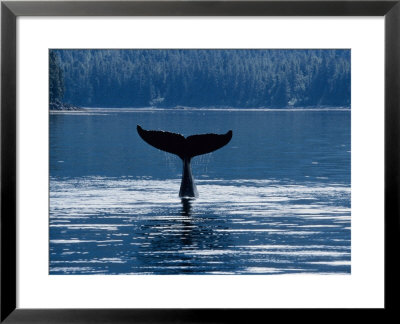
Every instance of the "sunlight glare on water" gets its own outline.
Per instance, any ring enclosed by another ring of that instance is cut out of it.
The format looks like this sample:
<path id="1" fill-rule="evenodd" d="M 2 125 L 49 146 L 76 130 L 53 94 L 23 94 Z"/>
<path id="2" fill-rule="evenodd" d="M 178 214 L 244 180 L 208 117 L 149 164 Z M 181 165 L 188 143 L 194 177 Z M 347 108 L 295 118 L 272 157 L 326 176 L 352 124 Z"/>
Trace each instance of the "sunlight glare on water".
<path id="1" fill-rule="evenodd" d="M 52 180 L 50 225 L 51 237 L 58 237 L 50 240 L 51 274 L 96 273 L 121 274 L 133 273 L 144 274 L 202 273 L 207 274 L 222 272 L 231 274 L 322 272 L 348 272 L 350 265 L 350 229 L 350 209 L 347 205 L 349 188 L 341 186 L 312 186 L 280 185 L 271 181 L 198 181 L 198 187 L 201 198 L 193 201 L 181 202 L 176 195 L 180 184 L 178 180 L 163 181 L 126 179 L 120 180 L 96 177 L 89 177 L 84 179 L 64 181 Z M 343 206 L 337 207 L 337 201 L 343 201 Z"/>

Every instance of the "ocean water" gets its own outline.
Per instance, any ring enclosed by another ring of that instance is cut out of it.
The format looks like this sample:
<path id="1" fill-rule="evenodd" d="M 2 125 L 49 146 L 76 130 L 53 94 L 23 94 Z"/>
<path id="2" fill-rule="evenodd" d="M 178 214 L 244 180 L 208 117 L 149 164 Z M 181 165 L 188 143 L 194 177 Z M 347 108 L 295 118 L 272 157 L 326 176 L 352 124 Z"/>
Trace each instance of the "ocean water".
<path id="1" fill-rule="evenodd" d="M 181 110 L 89 109 L 83 112 L 50 113 L 50 209 L 49 213 L 50 249 L 49 274 L 204 274 L 208 275 L 229 274 L 349 274 L 351 270 L 351 251 L 350 110 L 209 110 L 195 109 Z M 199 195 L 199 199 L 182 201 L 178 196 L 182 166 L 179 158 L 151 147 L 140 139 L 136 131 L 137 123 L 146 129 L 166 130 L 187 135 L 202 133 L 234 131 L 232 141 L 220 150 L 193 159 L 192 168 Z"/>

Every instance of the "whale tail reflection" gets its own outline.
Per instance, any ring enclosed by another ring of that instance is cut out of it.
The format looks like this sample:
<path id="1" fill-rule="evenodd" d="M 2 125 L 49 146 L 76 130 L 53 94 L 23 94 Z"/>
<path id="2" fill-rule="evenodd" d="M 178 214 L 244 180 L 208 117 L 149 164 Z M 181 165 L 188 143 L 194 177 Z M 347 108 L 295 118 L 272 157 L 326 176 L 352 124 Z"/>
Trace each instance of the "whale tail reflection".
<path id="1" fill-rule="evenodd" d="M 183 216 L 187 216 L 185 217 L 191 216 L 191 212 L 192 206 L 191 198 L 182 198 L 181 201 L 182 205 L 182 209 L 181 214 Z"/>
<path id="2" fill-rule="evenodd" d="M 148 130 L 144 130 L 141 126 L 137 125 L 137 131 L 140 137 L 148 144 L 160 150 L 177 155 L 183 160 L 183 171 L 179 197 L 198 197 L 197 189 L 192 175 L 191 166 L 191 159 L 196 156 L 213 152 L 221 148 L 229 143 L 232 137 L 232 132 L 231 130 L 224 134 L 206 134 L 192 135 L 185 138 L 183 135 L 164 131 Z"/>

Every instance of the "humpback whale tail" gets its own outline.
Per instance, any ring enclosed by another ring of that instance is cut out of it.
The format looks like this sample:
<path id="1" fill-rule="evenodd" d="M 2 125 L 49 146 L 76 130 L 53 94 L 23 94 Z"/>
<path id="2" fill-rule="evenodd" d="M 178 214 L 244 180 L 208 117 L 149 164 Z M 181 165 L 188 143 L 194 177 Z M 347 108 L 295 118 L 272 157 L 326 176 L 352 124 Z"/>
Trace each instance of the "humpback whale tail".
<path id="1" fill-rule="evenodd" d="M 164 131 L 144 130 L 141 126 L 137 125 L 137 131 L 141 138 L 150 145 L 160 150 L 177 155 L 183 160 L 183 172 L 181 186 L 179 194 L 180 197 L 197 197 L 198 195 L 196 187 L 192 175 L 190 163 L 192 158 L 199 155 L 210 153 L 228 144 L 232 137 L 232 132 L 231 130 L 224 134 L 206 134 L 192 135 L 185 138 L 183 135 Z"/>

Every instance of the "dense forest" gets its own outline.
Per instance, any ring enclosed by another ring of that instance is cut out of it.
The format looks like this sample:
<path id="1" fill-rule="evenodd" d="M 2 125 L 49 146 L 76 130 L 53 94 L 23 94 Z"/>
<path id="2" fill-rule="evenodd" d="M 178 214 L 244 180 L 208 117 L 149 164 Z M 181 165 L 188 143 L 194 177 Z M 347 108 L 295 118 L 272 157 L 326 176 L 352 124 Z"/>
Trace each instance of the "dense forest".
<path id="1" fill-rule="evenodd" d="M 50 102 L 54 102 L 57 100 L 61 100 L 64 96 L 64 89 L 65 91 L 64 82 L 64 76 L 60 66 L 59 56 L 54 51 L 50 51 L 49 56 L 49 96 Z"/>
<path id="2" fill-rule="evenodd" d="M 58 100 L 74 105 L 85 107 L 228 107 L 251 108 L 265 107 L 270 108 L 301 107 L 350 107 L 351 79 L 350 50 L 188 50 L 50 50 L 50 100 Z"/>

